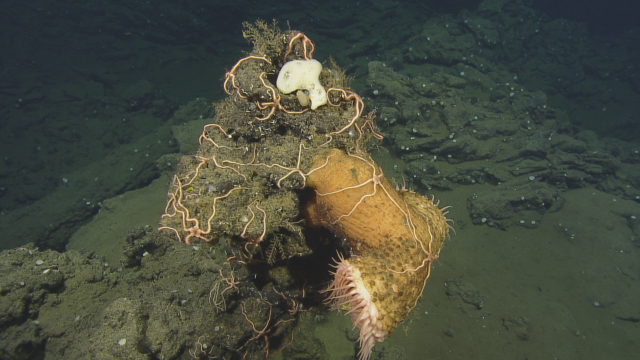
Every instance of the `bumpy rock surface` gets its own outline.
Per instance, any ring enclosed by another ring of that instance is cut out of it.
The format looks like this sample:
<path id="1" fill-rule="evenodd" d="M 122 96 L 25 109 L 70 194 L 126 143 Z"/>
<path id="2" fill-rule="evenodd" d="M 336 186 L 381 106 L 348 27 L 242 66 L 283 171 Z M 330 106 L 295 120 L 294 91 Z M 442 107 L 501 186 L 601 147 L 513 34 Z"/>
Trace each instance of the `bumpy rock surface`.
<path id="1" fill-rule="evenodd" d="M 306 244 L 299 208 L 301 193 L 314 156 L 325 153 L 333 147 L 353 152 L 367 146 L 373 126 L 372 118 L 362 115 L 364 106 L 359 96 L 348 89 L 347 79 L 335 63 L 321 71 L 320 80 L 327 91 L 329 103 L 314 110 L 301 105 L 295 93 L 287 95 L 280 93 L 274 84 L 280 68 L 289 60 L 312 58 L 313 44 L 302 33 L 295 31 L 281 32 L 264 24 L 246 28 L 245 36 L 253 40 L 255 47 L 253 52 L 241 60 L 227 73 L 224 85 L 229 97 L 216 105 L 216 115 L 211 124 L 206 125 L 200 138 L 200 147 L 196 155 L 181 158 L 169 192 L 166 213 L 163 217 L 160 230 L 188 244 L 194 241 L 214 241 L 221 236 L 228 235 L 249 253 L 262 257 L 270 263 L 282 258 L 307 255 L 312 251 Z"/>

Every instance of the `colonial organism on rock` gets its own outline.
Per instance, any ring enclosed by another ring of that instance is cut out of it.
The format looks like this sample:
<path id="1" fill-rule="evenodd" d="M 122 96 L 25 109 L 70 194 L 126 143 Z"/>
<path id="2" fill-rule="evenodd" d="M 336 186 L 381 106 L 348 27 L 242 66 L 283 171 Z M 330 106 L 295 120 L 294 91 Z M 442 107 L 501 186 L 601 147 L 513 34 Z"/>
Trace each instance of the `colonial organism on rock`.
<path id="1" fill-rule="evenodd" d="M 159 230 L 188 244 L 197 241 L 212 242 L 224 235 L 236 261 L 242 257 L 242 262 L 263 261 L 273 264 L 280 260 L 314 255 L 306 240 L 309 228 L 324 227 L 346 241 L 348 256 L 339 256 L 333 282 L 327 291 L 336 308 L 348 308 L 355 326 L 360 328 L 360 359 L 368 359 L 374 345 L 388 337 L 416 304 L 449 230 L 444 214 L 433 201 L 404 188 L 398 189 L 389 182 L 367 152 L 372 141 L 383 139 L 375 130 L 373 114 L 363 115 L 364 103 L 359 95 L 349 89 L 347 77 L 332 61 L 327 68 L 312 58 L 315 46 L 307 36 L 297 31 L 280 32 L 276 27 L 259 22 L 255 25 L 247 25 L 244 35 L 255 43 L 253 52 L 236 63 L 227 74 L 223 87 L 230 96 L 216 105 L 216 115 L 212 123 L 203 127 L 198 154 L 182 156 L 169 190 L 168 201 Z M 270 354 L 269 339 L 255 336 L 250 341 L 265 341 L 264 352 Z M 280 319 L 277 324 L 290 324 L 289 319 Z M 242 314 L 248 319 L 243 302 Z"/>

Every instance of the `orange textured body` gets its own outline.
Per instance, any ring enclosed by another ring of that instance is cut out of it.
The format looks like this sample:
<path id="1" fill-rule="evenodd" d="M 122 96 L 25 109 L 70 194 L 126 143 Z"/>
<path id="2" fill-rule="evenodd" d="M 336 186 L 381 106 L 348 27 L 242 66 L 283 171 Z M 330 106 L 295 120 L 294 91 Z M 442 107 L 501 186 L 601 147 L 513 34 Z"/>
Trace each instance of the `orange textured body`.
<path id="1" fill-rule="evenodd" d="M 409 190 L 398 190 L 383 175 L 380 168 L 365 154 L 347 154 L 340 150 L 335 149 L 314 160 L 312 170 L 307 177 L 307 186 L 316 190 L 315 197 L 305 205 L 305 215 L 310 226 L 327 228 L 348 242 L 352 249 L 351 257 L 347 259 L 340 258 L 336 265 L 335 280 L 327 291 L 336 308 L 348 307 L 355 326 L 360 328 L 360 359 L 368 359 L 372 346 L 388 337 L 416 304 L 429 277 L 432 262 L 437 259 L 449 229 L 445 216 L 433 201 Z"/>

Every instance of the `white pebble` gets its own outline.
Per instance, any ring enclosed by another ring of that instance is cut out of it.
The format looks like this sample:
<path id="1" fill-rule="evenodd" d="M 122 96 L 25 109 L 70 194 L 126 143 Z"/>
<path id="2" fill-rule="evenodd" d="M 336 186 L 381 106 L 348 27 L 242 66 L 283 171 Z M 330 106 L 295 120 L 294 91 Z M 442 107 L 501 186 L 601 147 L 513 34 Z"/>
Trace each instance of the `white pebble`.
<path id="1" fill-rule="evenodd" d="M 41 265 L 45 262 L 44 261 L 39 259 L 35 261 L 36 265 Z"/>
<path id="2" fill-rule="evenodd" d="M 118 342 L 118 345 L 123 346 L 125 345 L 127 341 L 126 338 L 122 338 L 124 339 L 120 339 Z"/>

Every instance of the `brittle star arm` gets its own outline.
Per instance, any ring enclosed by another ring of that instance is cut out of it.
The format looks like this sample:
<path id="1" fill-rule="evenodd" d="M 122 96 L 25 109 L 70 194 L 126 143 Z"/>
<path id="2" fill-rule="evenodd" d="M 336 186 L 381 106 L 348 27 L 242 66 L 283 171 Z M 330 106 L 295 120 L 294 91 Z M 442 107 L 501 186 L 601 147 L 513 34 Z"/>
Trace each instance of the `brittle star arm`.
<path id="1" fill-rule="evenodd" d="M 236 89 L 239 97 L 247 99 L 245 98 L 247 97 L 240 94 L 240 87 L 235 84 L 235 80 L 236 72 L 240 65 L 245 61 L 252 59 L 264 61 L 270 65 L 273 64 L 269 60 L 264 57 L 256 56 L 248 56 L 241 59 L 234 65 L 230 71 L 225 74 L 225 80 L 223 84 L 224 91 L 228 94 L 232 96 L 233 91 L 229 89 L 228 84 L 231 83 L 232 87 Z"/>
<path id="2" fill-rule="evenodd" d="M 235 187 L 227 192 L 225 195 L 217 197 L 213 199 L 212 210 L 212 215 L 208 218 L 207 223 L 207 231 L 202 233 L 204 234 L 208 234 L 212 231 L 212 227 L 211 223 L 216 214 L 216 204 L 218 200 L 226 198 L 231 195 L 231 193 L 237 190 L 249 190 L 249 188 L 245 187 Z"/>
<path id="3" fill-rule="evenodd" d="M 348 124 L 341 129 L 330 133 L 326 136 L 336 135 L 341 133 L 345 131 L 354 124 L 357 120 L 361 116 L 364 109 L 364 103 L 359 95 L 353 92 L 338 88 L 328 88 L 327 91 L 327 101 L 330 105 L 334 106 L 338 106 L 341 104 L 334 104 L 331 102 L 329 94 L 333 91 L 337 91 L 342 93 L 345 100 L 354 100 L 354 105 L 355 113 L 353 117 Z"/>
<path id="4" fill-rule="evenodd" d="M 241 234 L 239 235 L 243 238 L 247 238 L 245 235 L 249 226 L 253 221 L 255 218 L 255 213 L 251 208 L 251 206 L 253 206 L 257 209 L 263 213 L 263 229 L 262 233 L 255 242 L 257 244 L 261 242 L 266 234 L 266 227 L 267 215 L 265 211 L 261 208 L 259 206 L 259 201 L 255 199 L 252 203 L 247 206 L 247 209 L 251 212 L 252 216 L 245 226 Z"/>
<path id="5" fill-rule="evenodd" d="M 211 142 L 215 147 L 220 148 L 232 148 L 227 146 L 221 145 L 219 145 L 212 140 L 208 135 L 207 132 L 207 128 L 211 127 L 215 127 L 219 129 L 224 135 L 227 138 L 231 138 L 232 134 L 227 133 L 220 125 L 216 124 L 208 124 L 204 126 L 203 131 L 199 138 L 199 142 L 202 146 L 203 140 Z M 240 148 L 235 148 L 238 149 Z"/>
<path id="6" fill-rule="evenodd" d="M 288 46 L 288 50 L 283 57 L 284 61 L 287 61 L 287 57 L 293 52 L 294 45 L 293 44 L 295 40 L 300 39 L 303 47 L 303 57 L 307 60 L 311 59 L 315 48 L 313 43 L 304 33 L 300 32 L 292 37 L 289 42 Z M 307 45 L 309 45 L 310 50 L 307 55 Z"/>

